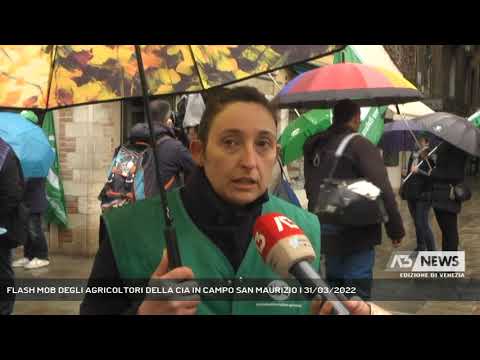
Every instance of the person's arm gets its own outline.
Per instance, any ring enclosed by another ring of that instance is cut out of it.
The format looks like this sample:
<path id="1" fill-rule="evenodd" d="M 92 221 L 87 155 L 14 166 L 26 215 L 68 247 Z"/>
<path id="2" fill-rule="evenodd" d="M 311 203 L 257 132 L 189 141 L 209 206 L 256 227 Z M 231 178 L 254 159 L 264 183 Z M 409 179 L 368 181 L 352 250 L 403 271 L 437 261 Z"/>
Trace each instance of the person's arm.
<path id="1" fill-rule="evenodd" d="M 80 315 L 159 315 L 163 314 L 192 315 L 196 313 L 199 300 L 196 296 L 190 296 L 187 300 L 188 294 L 183 299 L 180 294 L 176 299 L 166 300 L 153 300 L 143 297 L 139 297 L 134 300 L 125 295 L 121 294 L 103 296 L 87 293 L 80 306 Z M 115 286 L 117 287 L 125 285 L 120 276 L 114 257 L 109 237 L 108 236 L 108 231 L 104 231 L 104 237 L 101 242 L 100 247 L 97 253 L 88 283 L 88 287 L 101 286 Z M 168 256 L 163 256 L 162 261 L 149 279 L 142 280 L 142 284 L 135 284 L 144 287 L 152 280 L 172 280 L 176 279 L 189 280 L 193 279 L 193 273 L 191 269 L 184 267 L 177 268 L 168 272 Z M 177 286 L 189 286 L 192 282 L 184 281 Z"/>
<path id="2" fill-rule="evenodd" d="M 352 145 L 355 146 L 354 156 L 355 162 L 361 174 L 368 180 L 381 189 L 389 221 L 385 224 L 387 233 L 390 239 L 397 241 L 401 239 L 405 236 L 405 231 L 395 198 L 383 160 L 378 149 L 365 139 L 358 137 L 352 141 Z"/>
<path id="3" fill-rule="evenodd" d="M 186 180 L 189 177 L 196 165 L 189 150 L 179 142 L 176 145 L 176 160 L 178 168 L 184 173 Z"/>
<path id="4" fill-rule="evenodd" d="M 19 163 L 12 153 L 8 153 L 0 172 L 0 221 L 4 221 L 17 207 L 21 200 L 23 195 L 22 179 L 20 167 Z"/>
<path id="5" fill-rule="evenodd" d="M 134 302 L 126 296 L 121 294 L 115 295 L 101 296 L 97 294 L 86 293 L 84 298 L 80 306 L 80 315 L 95 315 L 118 314 L 136 314 L 137 310 L 141 302 Z M 88 287 L 101 286 L 106 286 L 111 285 L 120 286 L 122 283 L 114 257 L 109 237 L 107 231 L 104 231 L 104 237 L 101 242 L 99 249 L 96 255 L 90 276 L 88 282 Z"/>
<path id="6" fill-rule="evenodd" d="M 418 162 L 414 167 L 413 165 L 411 171 L 416 174 L 419 175 L 423 176 L 430 177 L 435 167 L 435 162 L 431 157 L 428 157 L 424 158 L 420 158 Z"/>

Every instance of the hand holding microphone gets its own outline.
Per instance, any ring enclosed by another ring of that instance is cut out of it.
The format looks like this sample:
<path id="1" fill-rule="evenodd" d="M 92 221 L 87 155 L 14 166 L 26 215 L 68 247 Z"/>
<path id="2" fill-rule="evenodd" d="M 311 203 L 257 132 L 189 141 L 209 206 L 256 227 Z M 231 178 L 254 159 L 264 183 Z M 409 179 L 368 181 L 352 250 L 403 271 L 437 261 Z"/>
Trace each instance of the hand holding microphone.
<path id="1" fill-rule="evenodd" d="M 253 233 L 257 248 L 265 262 L 272 267 L 273 271 L 284 277 L 289 277 L 289 275 L 293 275 L 303 287 L 323 288 L 325 289 L 330 288 L 311 265 L 309 262 L 315 259 L 315 252 L 310 242 L 302 230 L 291 220 L 282 214 L 276 213 L 271 213 L 259 217 L 255 223 Z M 350 315 L 350 312 L 345 305 L 341 302 L 349 300 L 342 294 L 334 295 L 328 291 L 314 295 L 313 298 L 331 304 L 334 314 L 341 315 Z"/>

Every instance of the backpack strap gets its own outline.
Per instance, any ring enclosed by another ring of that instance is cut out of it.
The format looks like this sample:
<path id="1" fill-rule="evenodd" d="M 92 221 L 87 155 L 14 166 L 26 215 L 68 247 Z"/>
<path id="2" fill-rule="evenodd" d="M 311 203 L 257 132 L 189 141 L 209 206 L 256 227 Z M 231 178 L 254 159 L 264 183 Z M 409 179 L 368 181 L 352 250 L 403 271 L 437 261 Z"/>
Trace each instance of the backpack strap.
<path id="1" fill-rule="evenodd" d="M 344 152 L 352 139 L 357 136 L 361 136 L 360 135 L 359 133 L 353 133 L 344 137 L 337 148 L 336 152 L 335 153 L 334 162 L 332 168 L 329 173 L 329 174 L 326 179 L 332 179 L 336 169 L 338 165 L 339 159 L 343 156 Z"/>
<path id="2" fill-rule="evenodd" d="M 346 136 L 340 143 L 335 153 L 336 158 L 340 158 L 343 154 L 345 150 L 349 144 L 352 139 L 357 136 L 361 136 L 360 135 L 359 133 L 353 133 L 351 134 Z"/>

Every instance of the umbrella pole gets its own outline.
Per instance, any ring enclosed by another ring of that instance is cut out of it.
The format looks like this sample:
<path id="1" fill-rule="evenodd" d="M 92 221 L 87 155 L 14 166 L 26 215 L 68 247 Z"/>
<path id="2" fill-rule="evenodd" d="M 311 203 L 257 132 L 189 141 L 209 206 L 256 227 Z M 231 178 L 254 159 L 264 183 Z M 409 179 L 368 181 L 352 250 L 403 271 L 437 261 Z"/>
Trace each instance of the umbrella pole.
<path id="1" fill-rule="evenodd" d="M 163 185 L 160 181 L 161 177 L 160 176 L 158 156 L 155 147 L 156 140 L 155 139 L 154 130 L 149 103 L 149 92 L 147 86 L 140 47 L 139 45 L 134 45 L 137 59 L 142 89 L 145 113 L 150 133 L 150 144 L 153 150 L 153 154 L 155 163 L 155 171 L 158 183 L 165 221 L 165 228 L 164 232 L 169 262 L 169 269 L 173 269 L 181 266 L 181 259 L 178 247 L 175 228 L 168 204 L 166 193 Z"/>
<path id="2" fill-rule="evenodd" d="M 407 128 L 410 133 L 414 139 L 415 142 L 419 150 L 421 150 L 421 147 L 419 142 L 416 136 L 413 131 L 412 131 L 404 114 L 401 114 L 400 110 L 399 109 L 398 104 L 396 104 L 397 113 L 400 115 L 401 119 L 401 121 L 403 121 Z M 426 161 L 428 166 L 431 171 L 432 169 L 432 167 L 427 157 Z"/>
<path id="3" fill-rule="evenodd" d="M 428 152 L 427 158 L 429 157 L 438 150 L 439 146 L 443 143 L 441 143 L 435 147 L 429 154 Z M 403 185 L 413 174 L 413 172 L 410 172 L 408 176 L 403 180 Z M 423 164 L 422 163 L 426 160 L 422 160 L 417 166 L 418 167 Z M 430 168 L 432 167 L 429 164 Z M 428 160 L 427 161 L 428 163 Z"/>
<path id="4" fill-rule="evenodd" d="M 272 75 L 270 72 L 268 75 L 269 76 L 271 80 L 277 88 L 279 90 L 281 90 L 281 87 Z M 279 156 L 278 159 L 277 159 L 279 163 L 281 172 L 284 174 L 286 174 L 287 173 L 283 167 L 283 164 Z M 293 109 L 297 116 L 299 117 L 301 116 L 297 109 Z M 290 181 L 287 176 L 287 179 L 290 183 Z"/>
<path id="5" fill-rule="evenodd" d="M 39 126 L 43 127 L 43 122 L 47 112 L 46 108 L 45 110 L 42 110 L 40 116 L 39 122 Z"/>
<path id="6" fill-rule="evenodd" d="M 415 142 L 418 148 L 421 149 L 420 144 L 417 138 L 414 133 L 411 129 L 406 119 L 405 115 L 401 113 L 397 103 L 396 107 L 398 115 L 401 117 L 401 122 L 402 120 L 405 124 L 408 130 L 414 139 Z"/>
<path id="7" fill-rule="evenodd" d="M 281 87 L 275 79 L 271 74 L 270 72 L 268 75 L 274 84 L 277 88 L 279 90 L 281 90 Z M 297 116 L 299 117 L 301 116 L 297 109 L 293 109 Z"/>

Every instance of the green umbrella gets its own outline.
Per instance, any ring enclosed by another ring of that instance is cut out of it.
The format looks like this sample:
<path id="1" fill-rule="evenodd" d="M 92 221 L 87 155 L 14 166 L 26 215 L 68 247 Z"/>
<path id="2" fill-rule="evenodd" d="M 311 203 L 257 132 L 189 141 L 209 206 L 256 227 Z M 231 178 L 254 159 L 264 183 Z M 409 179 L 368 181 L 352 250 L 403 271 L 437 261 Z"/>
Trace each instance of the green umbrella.
<path id="1" fill-rule="evenodd" d="M 318 109 L 307 112 L 301 116 L 287 127 L 280 136 L 279 142 L 282 147 L 281 159 L 285 165 L 300 158 L 303 156 L 303 145 L 308 138 L 329 128 L 331 124 L 332 114 L 331 110 L 323 109 Z M 383 117 L 388 107 L 367 107 L 361 109 L 362 113 L 361 115 L 362 123 L 359 132 L 373 143 L 377 145 L 383 134 L 383 129 L 384 121 Z M 349 62 L 354 63 L 362 63 L 361 58 L 357 55 L 352 47 L 347 46 L 344 50 L 335 54 L 333 63 Z"/>
<path id="2" fill-rule="evenodd" d="M 331 110 L 323 109 L 321 110 L 313 110 L 306 113 L 301 116 L 289 125 L 282 133 L 279 139 L 279 143 L 282 149 L 281 154 L 281 159 L 284 164 L 288 164 L 302 157 L 304 144 L 308 138 L 327 129 L 331 126 L 331 118 L 332 120 Z M 375 146 L 379 142 L 383 134 L 383 128 L 384 124 L 383 117 L 387 109 L 386 105 L 385 107 L 369 107 L 361 109 L 361 125 L 359 131 L 362 135 L 371 141 Z"/>
<path id="3" fill-rule="evenodd" d="M 477 128 L 480 128 L 480 111 L 475 112 L 473 115 L 468 118 L 468 121 L 472 122 Z"/>
<path id="4" fill-rule="evenodd" d="M 282 149 L 281 153 L 281 157 L 283 164 L 287 164 L 303 156 L 303 146 L 305 142 L 309 137 L 330 127 L 331 123 L 331 110 L 313 110 L 301 116 L 287 127 L 282 133 L 279 140 Z"/>

